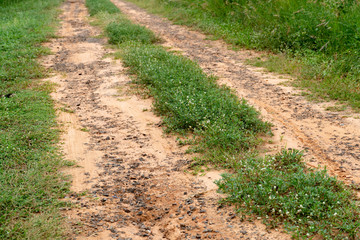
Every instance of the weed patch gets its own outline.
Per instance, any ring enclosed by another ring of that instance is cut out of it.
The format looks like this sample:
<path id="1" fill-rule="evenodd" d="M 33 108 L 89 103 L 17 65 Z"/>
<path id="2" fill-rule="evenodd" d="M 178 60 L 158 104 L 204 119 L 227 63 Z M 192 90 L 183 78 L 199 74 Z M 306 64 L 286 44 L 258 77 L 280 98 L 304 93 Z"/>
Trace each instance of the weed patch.
<path id="1" fill-rule="evenodd" d="M 100 25 L 105 28 L 106 33 L 109 38 L 109 43 L 114 44 L 119 44 L 130 41 L 141 42 L 139 43 L 148 44 L 154 43 L 158 40 L 154 33 L 144 27 L 134 24 L 133 24 L 127 19 L 121 15 L 119 10 L 114 4 L 109 1 L 87 0 L 86 5 L 88 8 L 91 15 L 97 15 L 98 21 L 93 24 Z"/>
<path id="2" fill-rule="evenodd" d="M 93 16 L 99 13 L 103 12 L 111 14 L 120 13 L 120 11 L 114 4 L 109 1 L 88 0 L 87 0 L 86 2 L 86 6 L 88 9 L 91 16 Z"/>
<path id="3" fill-rule="evenodd" d="M 263 122 L 258 118 L 259 114 L 243 100 L 239 100 L 226 87 L 218 87 L 215 82 L 213 77 L 207 77 L 196 64 L 180 56 L 174 55 L 157 46 L 141 45 L 129 45 L 123 48 L 123 60 L 126 66 L 130 67 L 132 73 L 136 73 L 141 83 L 147 85 L 150 89 L 155 101 L 154 108 L 160 115 L 164 116 L 164 122 L 169 130 L 180 132 L 191 132 L 199 136 L 199 145 L 202 151 L 213 149 L 221 149 L 225 151 L 242 152 L 254 148 L 257 144 L 257 137 L 259 133 L 263 133 L 269 130 L 269 124 Z"/>
<path id="4" fill-rule="evenodd" d="M 53 26 L 60 0 L 20 0 L 18 1 L 7 1 L 0 3 L 0 13 L 1 17 L 0 26 L 0 99 L 0 183 L 1 187 L 0 200 L 0 239 L 58 239 L 63 235 L 62 219 L 57 209 L 60 204 L 58 200 L 67 190 L 67 184 L 58 172 L 59 168 L 64 165 L 57 148 L 58 132 L 56 128 L 55 113 L 52 102 L 49 96 L 50 85 L 43 84 L 34 79 L 44 77 L 45 70 L 36 62 L 36 58 L 50 51 L 39 45 L 53 34 Z"/>
<path id="5" fill-rule="evenodd" d="M 306 169 L 301 161 L 302 152 L 294 150 L 285 150 L 274 156 L 270 156 L 255 159 L 249 158 L 242 161 L 237 169 L 235 174 L 226 174 L 217 183 L 221 192 L 228 194 L 228 197 L 223 201 L 235 204 L 239 212 L 252 215 L 254 214 L 263 218 L 264 222 L 271 227 L 276 227 L 278 223 L 283 222 L 286 228 L 292 232 L 294 237 L 298 238 L 303 237 L 310 238 L 320 235 L 326 239 L 355 239 L 359 238 L 359 231 L 360 223 L 358 206 L 355 203 L 355 198 L 350 190 L 342 183 L 334 178 L 329 176 L 325 171 L 318 171 Z"/>
<path id="6" fill-rule="evenodd" d="M 109 43 L 114 44 L 120 44 L 125 42 L 132 41 L 139 42 L 145 44 L 149 44 L 153 43 L 157 41 L 157 39 L 154 34 L 154 33 L 144 27 L 137 25 L 133 24 L 129 21 L 124 20 L 121 22 L 113 22 L 107 25 L 106 30 L 107 34 L 109 38 Z"/>

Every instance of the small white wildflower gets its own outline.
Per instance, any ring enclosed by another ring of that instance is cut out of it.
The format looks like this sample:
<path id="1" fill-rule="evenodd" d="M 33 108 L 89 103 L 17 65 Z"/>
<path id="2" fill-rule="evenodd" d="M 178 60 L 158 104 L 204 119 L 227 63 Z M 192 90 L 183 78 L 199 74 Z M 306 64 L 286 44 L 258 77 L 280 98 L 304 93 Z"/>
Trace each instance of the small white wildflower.
<path id="1" fill-rule="evenodd" d="M 337 216 L 337 213 L 335 211 L 334 216 Z"/>

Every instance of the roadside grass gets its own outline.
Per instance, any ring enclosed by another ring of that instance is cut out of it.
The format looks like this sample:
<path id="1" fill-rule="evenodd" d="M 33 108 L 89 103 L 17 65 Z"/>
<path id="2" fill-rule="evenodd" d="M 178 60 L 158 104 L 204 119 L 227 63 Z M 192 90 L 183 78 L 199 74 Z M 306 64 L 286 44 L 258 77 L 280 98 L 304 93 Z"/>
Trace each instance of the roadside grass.
<path id="1" fill-rule="evenodd" d="M 270 64 L 266 61 L 262 63 L 263 68 L 272 65 L 272 70 L 281 73 L 286 65 L 292 65 L 295 61 L 299 65 L 292 71 L 288 72 L 298 79 L 293 83 L 297 86 L 309 89 L 317 98 L 344 101 L 356 110 L 360 110 L 360 40 L 359 36 L 360 16 L 360 6 L 358 2 L 353 0 L 341 1 L 332 0 L 328 1 L 318 1 L 294 0 L 286 1 L 278 0 L 274 1 L 238 0 L 229 1 L 211 0 L 180 0 L 176 1 L 168 0 L 128 0 L 154 13 L 163 15 L 178 24 L 185 24 L 222 39 L 233 45 L 258 50 L 267 50 L 274 54 L 280 54 L 278 58 L 274 56 L 268 60 L 272 62 L 278 60 L 277 64 Z M 281 55 L 285 53 L 286 59 Z M 261 61 L 256 64 L 261 66 Z"/>
<path id="2" fill-rule="evenodd" d="M 194 167 L 207 165 L 231 169 L 234 174 L 225 174 L 222 179 L 217 182 L 220 191 L 229 195 L 222 203 L 234 203 L 238 210 L 244 214 L 261 217 L 269 227 L 275 227 L 280 224 L 284 224 L 286 229 L 296 238 L 314 238 L 322 237 L 328 239 L 355 239 L 360 237 L 358 232 L 360 223 L 358 204 L 352 191 L 341 182 L 330 176 L 324 171 L 307 169 L 302 162 L 302 153 L 296 150 L 284 150 L 274 156 L 259 157 L 256 152 L 256 148 L 261 142 L 260 135 L 270 133 L 270 123 L 262 122 L 257 112 L 243 100 L 239 100 L 227 87 L 217 85 L 214 77 L 206 75 L 197 64 L 181 56 L 170 53 L 160 46 L 150 44 L 150 37 L 145 44 L 138 40 L 138 35 L 124 31 L 116 47 L 120 50 L 117 54 L 135 77 L 135 81 L 142 86 L 146 86 L 154 100 L 154 109 L 157 114 L 161 115 L 167 131 L 179 133 L 183 140 L 179 140 L 179 144 L 192 144 L 191 150 L 201 153 L 194 162 Z M 123 20 L 124 16 L 102 12 L 95 16 L 98 22 L 110 35 L 112 30 L 106 26 L 118 18 Z M 128 28 L 133 28 L 133 24 L 129 23 Z M 141 36 L 146 33 L 136 33 Z M 121 26 L 126 28 L 125 24 Z"/>
<path id="3" fill-rule="evenodd" d="M 296 59 L 290 59 L 284 54 L 279 54 L 275 55 L 264 55 L 261 57 L 253 58 L 246 60 L 246 63 L 253 66 L 265 68 L 267 71 L 272 72 L 278 72 L 276 73 L 291 75 L 296 77 L 300 77 L 301 66 L 301 62 Z"/>
<path id="4" fill-rule="evenodd" d="M 62 204 L 58 200 L 68 190 L 68 184 L 63 176 L 58 173 L 59 168 L 67 164 L 61 158 L 57 145 L 59 133 L 56 123 L 54 107 L 50 97 L 51 85 L 36 80 L 45 76 L 46 72 L 36 61 L 37 57 L 50 52 L 39 45 L 54 34 L 55 19 L 58 13 L 57 8 L 62 0 L 19 0 L 0 2 L 0 152 L 0 239 L 60 239 L 63 235 L 62 218 L 57 209 Z"/>

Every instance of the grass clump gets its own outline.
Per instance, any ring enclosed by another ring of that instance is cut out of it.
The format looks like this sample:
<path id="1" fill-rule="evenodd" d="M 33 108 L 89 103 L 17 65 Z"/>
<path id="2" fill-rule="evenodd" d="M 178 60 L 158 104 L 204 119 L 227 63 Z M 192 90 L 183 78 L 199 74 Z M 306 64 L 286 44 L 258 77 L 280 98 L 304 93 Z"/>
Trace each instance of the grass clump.
<path id="1" fill-rule="evenodd" d="M 120 13 L 120 11 L 113 3 L 109 1 L 93 0 L 86 0 L 86 6 L 91 16 L 93 16 L 99 13 L 103 12 L 107 13 L 112 14 Z"/>
<path id="2" fill-rule="evenodd" d="M 151 0 L 147 1 L 139 0 L 130 0 L 157 13 L 163 14 L 178 23 L 193 26 L 223 39 L 232 44 L 243 47 L 260 50 L 268 50 L 274 53 L 284 53 L 289 60 L 284 62 L 280 57 L 279 67 L 273 70 L 282 71 L 282 64 L 292 65 L 293 61 L 298 62 L 298 66 L 292 74 L 298 77 L 298 85 L 310 89 L 316 96 L 326 99 L 345 101 L 356 109 L 360 109 L 359 91 L 360 87 L 360 40 L 359 36 L 360 16 L 360 5 L 358 1 L 352 0 L 339 1 L 335 0 L 322 0 L 318 1 L 296 0 L 282 1 L 234 0 L 230 1 L 214 0 Z"/>
<path id="3" fill-rule="evenodd" d="M 256 146 L 258 142 L 257 137 L 259 133 L 263 133 L 269 130 L 269 124 L 262 122 L 259 118 L 259 114 L 243 100 L 240 101 L 229 89 L 216 85 L 214 78 L 206 76 L 198 66 L 198 65 L 183 57 L 174 55 L 157 46 L 141 45 L 131 45 L 124 48 L 123 59 L 126 66 L 130 67 L 132 73 L 136 74 L 141 82 L 149 87 L 153 96 L 155 101 L 154 108 L 160 115 L 164 116 L 164 122 L 169 130 L 180 132 L 191 132 L 200 136 L 199 143 L 202 149 L 208 151 L 212 149 L 220 149 L 224 151 L 239 152 L 246 151 Z"/>
<path id="4" fill-rule="evenodd" d="M 335 178 L 331 177 L 324 171 L 318 171 L 306 169 L 301 161 L 302 153 L 296 150 L 284 150 L 274 156 L 268 156 L 264 158 L 253 159 L 249 158 L 242 161 L 237 169 L 235 174 L 226 174 L 217 183 L 221 192 L 228 194 L 228 197 L 223 201 L 235 204 L 240 212 L 254 214 L 263 218 L 265 223 L 274 228 L 278 223 L 283 222 L 286 228 L 292 232 L 294 237 L 301 238 L 311 238 L 319 235 L 326 239 L 357 239 L 360 237 L 359 232 L 360 223 L 358 206 L 355 203 L 355 198 L 352 192 L 341 182 Z"/>
<path id="5" fill-rule="evenodd" d="M 106 26 L 106 31 L 109 38 L 109 43 L 114 44 L 119 44 L 130 41 L 134 41 L 139 42 L 145 44 L 149 44 L 153 43 L 157 41 L 155 34 L 146 28 L 145 27 L 134 24 L 133 24 L 129 21 L 124 19 L 123 21 L 119 22 L 112 22 Z"/>
<path id="6" fill-rule="evenodd" d="M 0 199 L 0 239 L 60 239 L 63 233 L 62 219 L 57 210 L 59 203 L 58 199 L 67 191 L 67 185 L 62 176 L 58 173 L 58 169 L 64 164 L 56 147 L 58 139 L 58 130 L 56 130 L 55 112 L 49 95 L 50 89 L 35 79 L 43 77 L 45 72 L 36 61 L 37 57 L 49 51 L 39 45 L 53 34 L 54 20 L 57 14 L 57 8 L 61 2 L 60 0 L 21 0 L 17 1 L 6 1 L 0 3 L 0 104 L 0 184 L 1 188 Z"/>
<path id="7" fill-rule="evenodd" d="M 145 44 L 149 44 L 154 43 L 158 40 L 153 32 L 144 27 L 137 25 L 132 23 L 122 15 L 121 16 L 120 11 L 112 2 L 105 0 L 87 0 L 86 3 L 87 8 L 88 8 L 91 16 L 96 15 L 100 22 L 96 23 L 100 25 L 105 28 L 105 30 L 109 39 L 109 43 L 114 44 L 120 44 L 124 42 L 131 41 L 139 42 Z"/>

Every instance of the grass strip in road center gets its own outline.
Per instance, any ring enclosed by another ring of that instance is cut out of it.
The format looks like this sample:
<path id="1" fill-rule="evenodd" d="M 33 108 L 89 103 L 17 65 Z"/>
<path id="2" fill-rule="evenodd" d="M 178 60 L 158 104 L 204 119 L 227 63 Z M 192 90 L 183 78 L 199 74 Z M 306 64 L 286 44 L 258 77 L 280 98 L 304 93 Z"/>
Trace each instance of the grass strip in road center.
<path id="1" fill-rule="evenodd" d="M 131 73 L 136 75 L 139 84 L 146 85 L 154 99 L 154 110 L 163 117 L 164 124 L 168 130 L 180 133 L 190 133 L 195 137 L 192 142 L 198 151 L 202 153 L 197 164 L 210 164 L 232 169 L 235 173 L 224 175 L 222 180 L 217 182 L 220 190 L 229 196 L 223 202 L 235 204 L 239 212 L 263 219 L 270 227 L 274 227 L 281 223 L 297 238 L 308 238 L 321 236 L 328 239 L 354 239 L 359 237 L 359 211 L 352 191 L 341 182 L 330 176 L 324 171 L 307 169 L 302 161 L 302 153 L 296 150 L 284 150 L 274 156 L 256 157 L 253 150 L 260 142 L 259 135 L 269 131 L 269 124 L 261 121 L 257 112 L 243 100 L 239 100 L 229 89 L 217 85 L 214 78 L 205 74 L 198 65 L 182 56 L 165 51 L 162 47 L 149 44 L 154 41 L 153 36 L 148 29 L 132 24 L 121 15 L 114 15 L 104 12 L 96 16 L 101 22 L 112 42 L 116 43 L 121 57 Z M 117 38 L 115 33 L 121 33 Z"/>
<path id="2" fill-rule="evenodd" d="M 50 97 L 51 86 L 36 80 L 45 76 L 45 70 L 36 62 L 36 58 L 49 52 L 39 44 L 53 35 L 55 19 L 58 13 L 57 8 L 62 0 L 21 0 L 0 2 L 0 158 L 0 239 L 60 239 L 63 233 L 63 229 L 61 217 L 58 211 L 58 200 L 67 189 L 67 184 L 57 170 L 64 164 L 56 146 L 59 132 L 56 128 L 55 110 Z"/>
<path id="3" fill-rule="evenodd" d="M 130 67 L 132 73 L 136 74 L 141 83 L 148 86 L 154 99 L 154 108 L 156 112 L 163 116 L 165 125 L 169 130 L 179 132 L 193 132 L 198 138 L 196 141 L 202 152 L 207 152 L 216 149 L 221 151 L 237 153 L 242 153 L 255 147 L 258 142 L 258 134 L 263 133 L 269 130 L 269 124 L 265 123 L 260 120 L 256 111 L 243 100 L 239 100 L 230 90 L 224 87 L 220 87 L 215 83 L 214 78 L 206 76 L 197 65 L 186 58 L 169 53 L 159 46 L 131 44 L 124 46 L 122 58 L 126 66 Z M 214 159 L 208 159 L 214 164 L 223 165 L 223 162 L 215 162 Z"/>
<path id="4" fill-rule="evenodd" d="M 104 12 L 111 14 L 121 13 L 120 12 L 120 10 L 113 4 L 110 1 L 86 0 L 86 6 L 88 9 L 91 16 L 95 15 L 99 13 Z"/>
<path id="5" fill-rule="evenodd" d="M 252 149 L 259 143 L 258 134 L 269 132 L 269 124 L 259 120 L 259 113 L 244 100 L 240 100 L 225 87 L 220 87 L 215 83 L 215 79 L 204 74 L 198 65 L 183 57 L 169 53 L 159 46 L 150 45 L 157 40 L 151 32 L 143 27 L 133 24 L 123 17 L 116 17 L 116 23 L 111 19 L 105 19 L 109 22 L 106 28 L 110 43 L 121 44 L 122 56 L 125 65 L 130 67 L 131 71 L 136 74 L 141 83 L 148 86 L 155 101 L 154 106 L 156 112 L 163 116 L 165 124 L 169 130 L 185 133 L 190 131 L 198 136 L 198 146 L 201 151 L 208 151 L 212 149 L 218 151 L 228 151 L 239 153 L 243 153 Z M 227 164 L 217 159 L 210 159 L 213 164 L 222 165 Z M 87 5 L 91 8 L 97 6 L 90 0 Z"/>

